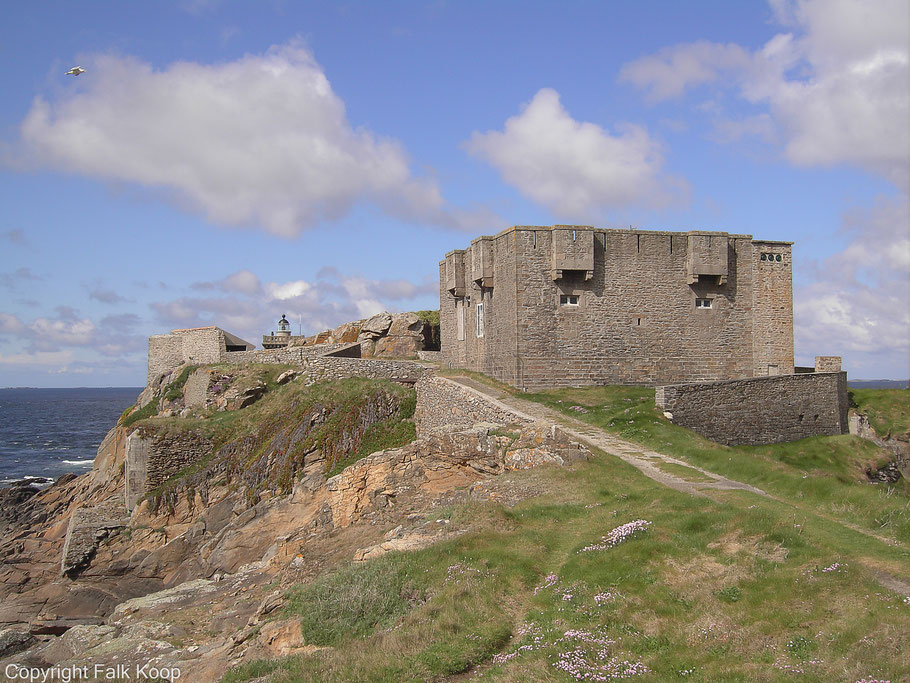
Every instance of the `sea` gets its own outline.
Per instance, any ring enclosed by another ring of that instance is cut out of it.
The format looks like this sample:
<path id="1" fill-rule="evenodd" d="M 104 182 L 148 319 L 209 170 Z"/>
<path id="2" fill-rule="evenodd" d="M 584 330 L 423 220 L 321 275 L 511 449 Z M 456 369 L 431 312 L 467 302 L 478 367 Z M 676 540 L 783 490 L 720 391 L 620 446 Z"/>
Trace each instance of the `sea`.
<path id="1" fill-rule="evenodd" d="M 135 402 L 142 388 L 65 388 L 61 389 L 8 388 L 0 390 L 0 487 L 26 478 L 40 486 L 47 485 L 65 473 L 81 474 L 90 471 L 98 448 L 107 432 L 114 426 L 121 413 Z"/>

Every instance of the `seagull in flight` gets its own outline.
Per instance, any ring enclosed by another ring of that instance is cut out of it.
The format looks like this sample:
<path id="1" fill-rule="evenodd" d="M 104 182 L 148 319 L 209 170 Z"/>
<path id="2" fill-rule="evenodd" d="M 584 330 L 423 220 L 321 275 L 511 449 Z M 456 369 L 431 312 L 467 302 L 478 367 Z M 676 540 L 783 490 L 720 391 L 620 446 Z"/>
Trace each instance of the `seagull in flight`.
<path id="1" fill-rule="evenodd" d="M 65 73 L 65 75 L 70 75 L 77 76 L 85 72 L 86 70 L 80 66 L 75 66 Z"/>

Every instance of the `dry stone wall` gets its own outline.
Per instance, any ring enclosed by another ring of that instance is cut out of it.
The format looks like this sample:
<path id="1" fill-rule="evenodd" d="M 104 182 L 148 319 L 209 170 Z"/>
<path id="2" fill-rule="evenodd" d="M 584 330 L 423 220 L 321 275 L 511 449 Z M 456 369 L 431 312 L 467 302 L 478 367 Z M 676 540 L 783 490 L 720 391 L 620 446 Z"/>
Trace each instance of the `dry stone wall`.
<path id="1" fill-rule="evenodd" d="M 529 424 L 533 422 L 532 418 L 512 410 L 491 398 L 448 379 L 432 375 L 426 375 L 417 382 L 417 406 L 414 418 L 418 437 L 440 433 L 470 429 L 476 424 L 483 422 L 505 424 Z"/>
<path id="2" fill-rule="evenodd" d="M 682 384 L 656 387 L 656 405 L 670 415 L 673 422 L 690 429 L 714 441 L 728 445 L 750 444 L 755 445 L 793 441 L 817 435 L 836 435 L 848 432 L 848 402 L 845 372 L 774 376 L 717 382 Z"/>

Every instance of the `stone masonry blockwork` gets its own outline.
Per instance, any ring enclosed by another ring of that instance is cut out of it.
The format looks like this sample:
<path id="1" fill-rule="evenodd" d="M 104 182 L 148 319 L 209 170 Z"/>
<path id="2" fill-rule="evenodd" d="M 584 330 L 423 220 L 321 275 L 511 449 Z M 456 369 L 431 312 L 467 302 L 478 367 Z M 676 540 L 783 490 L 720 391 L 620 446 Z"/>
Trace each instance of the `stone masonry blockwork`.
<path id="1" fill-rule="evenodd" d="M 658 407 L 671 414 L 673 422 L 690 429 L 714 441 L 728 445 L 781 443 L 819 435 L 840 435 L 848 432 L 848 404 L 845 372 L 811 373 L 749 379 L 664 386 L 657 388 L 655 401 Z"/>
<path id="2" fill-rule="evenodd" d="M 429 374 L 421 378 L 415 386 L 417 393 L 417 405 L 414 418 L 418 438 L 429 434 L 470 429 L 477 423 L 518 424 L 528 424 L 534 421 L 527 416 L 522 415 L 490 398 L 450 380 Z"/>
<path id="3" fill-rule="evenodd" d="M 707 381 L 793 373 L 791 242 L 753 241 L 752 236 L 713 232 L 665 232 L 601 229 L 584 226 L 514 226 L 493 237 L 475 240 L 468 249 L 449 252 L 440 264 L 441 359 L 448 365 L 479 371 L 523 389 L 620 383 L 652 385 L 694 381 Z"/>

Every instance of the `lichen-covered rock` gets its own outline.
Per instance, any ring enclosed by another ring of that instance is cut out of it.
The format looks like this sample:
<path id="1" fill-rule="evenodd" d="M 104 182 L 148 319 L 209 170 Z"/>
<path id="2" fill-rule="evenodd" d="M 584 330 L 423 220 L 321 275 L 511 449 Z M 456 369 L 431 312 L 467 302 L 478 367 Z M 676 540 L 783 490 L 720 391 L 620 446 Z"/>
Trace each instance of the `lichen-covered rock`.
<path id="1" fill-rule="evenodd" d="M 216 405 L 219 410 L 225 410 L 229 411 L 241 409 L 253 404 L 263 396 L 266 390 L 266 386 L 263 382 L 258 382 L 253 385 L 245 387 L 232 387 L 216 400 Z"/>
<path id="2" fill-rule="evenodd" d="M 283 385 L 299 376 L 301 373 L 300 371 L 291 369 L 284 372 L 279 375 L 275 380 L 277 385 Z"/>
<path id="3" fill-rule="evenodd" d="M 34 637 L 28 632 L 24 630 L 14 629 L 4 629 L 0 631 L 0 659 L 26 649 L 32 645 L 35 641 Z"/>
<path id="4" fill-rule="evenodd" d="M 395 506 L 399 495 L 416 487 L 429 492 L 450 491 L 473 483 L 480 479 L 510 470 L 525 469 L 546 464 L 562 465 L 571 460 L 588 457 L 588 451 L 581 445 L 567 439 L 561 431 L 546 425 L 537 425 L 518 430 L 513 433 L 502 433 L 501 425 L 479 424 L 470 430 L 429 435 L 403 447 L 374 453 L 352 465 L 326 482 L 327 502 L 334 528 L 344 528 L 354 523 L 369 512 Z"/>
<path id="5" fill-rule="evenodd" d="M 381 312 L 366 320 L 361 326 L 360 334 L 369 336 L 373 338 L 377 338 L 386 334 L 393 322 L 391 314 L 385 312 Z"/>

